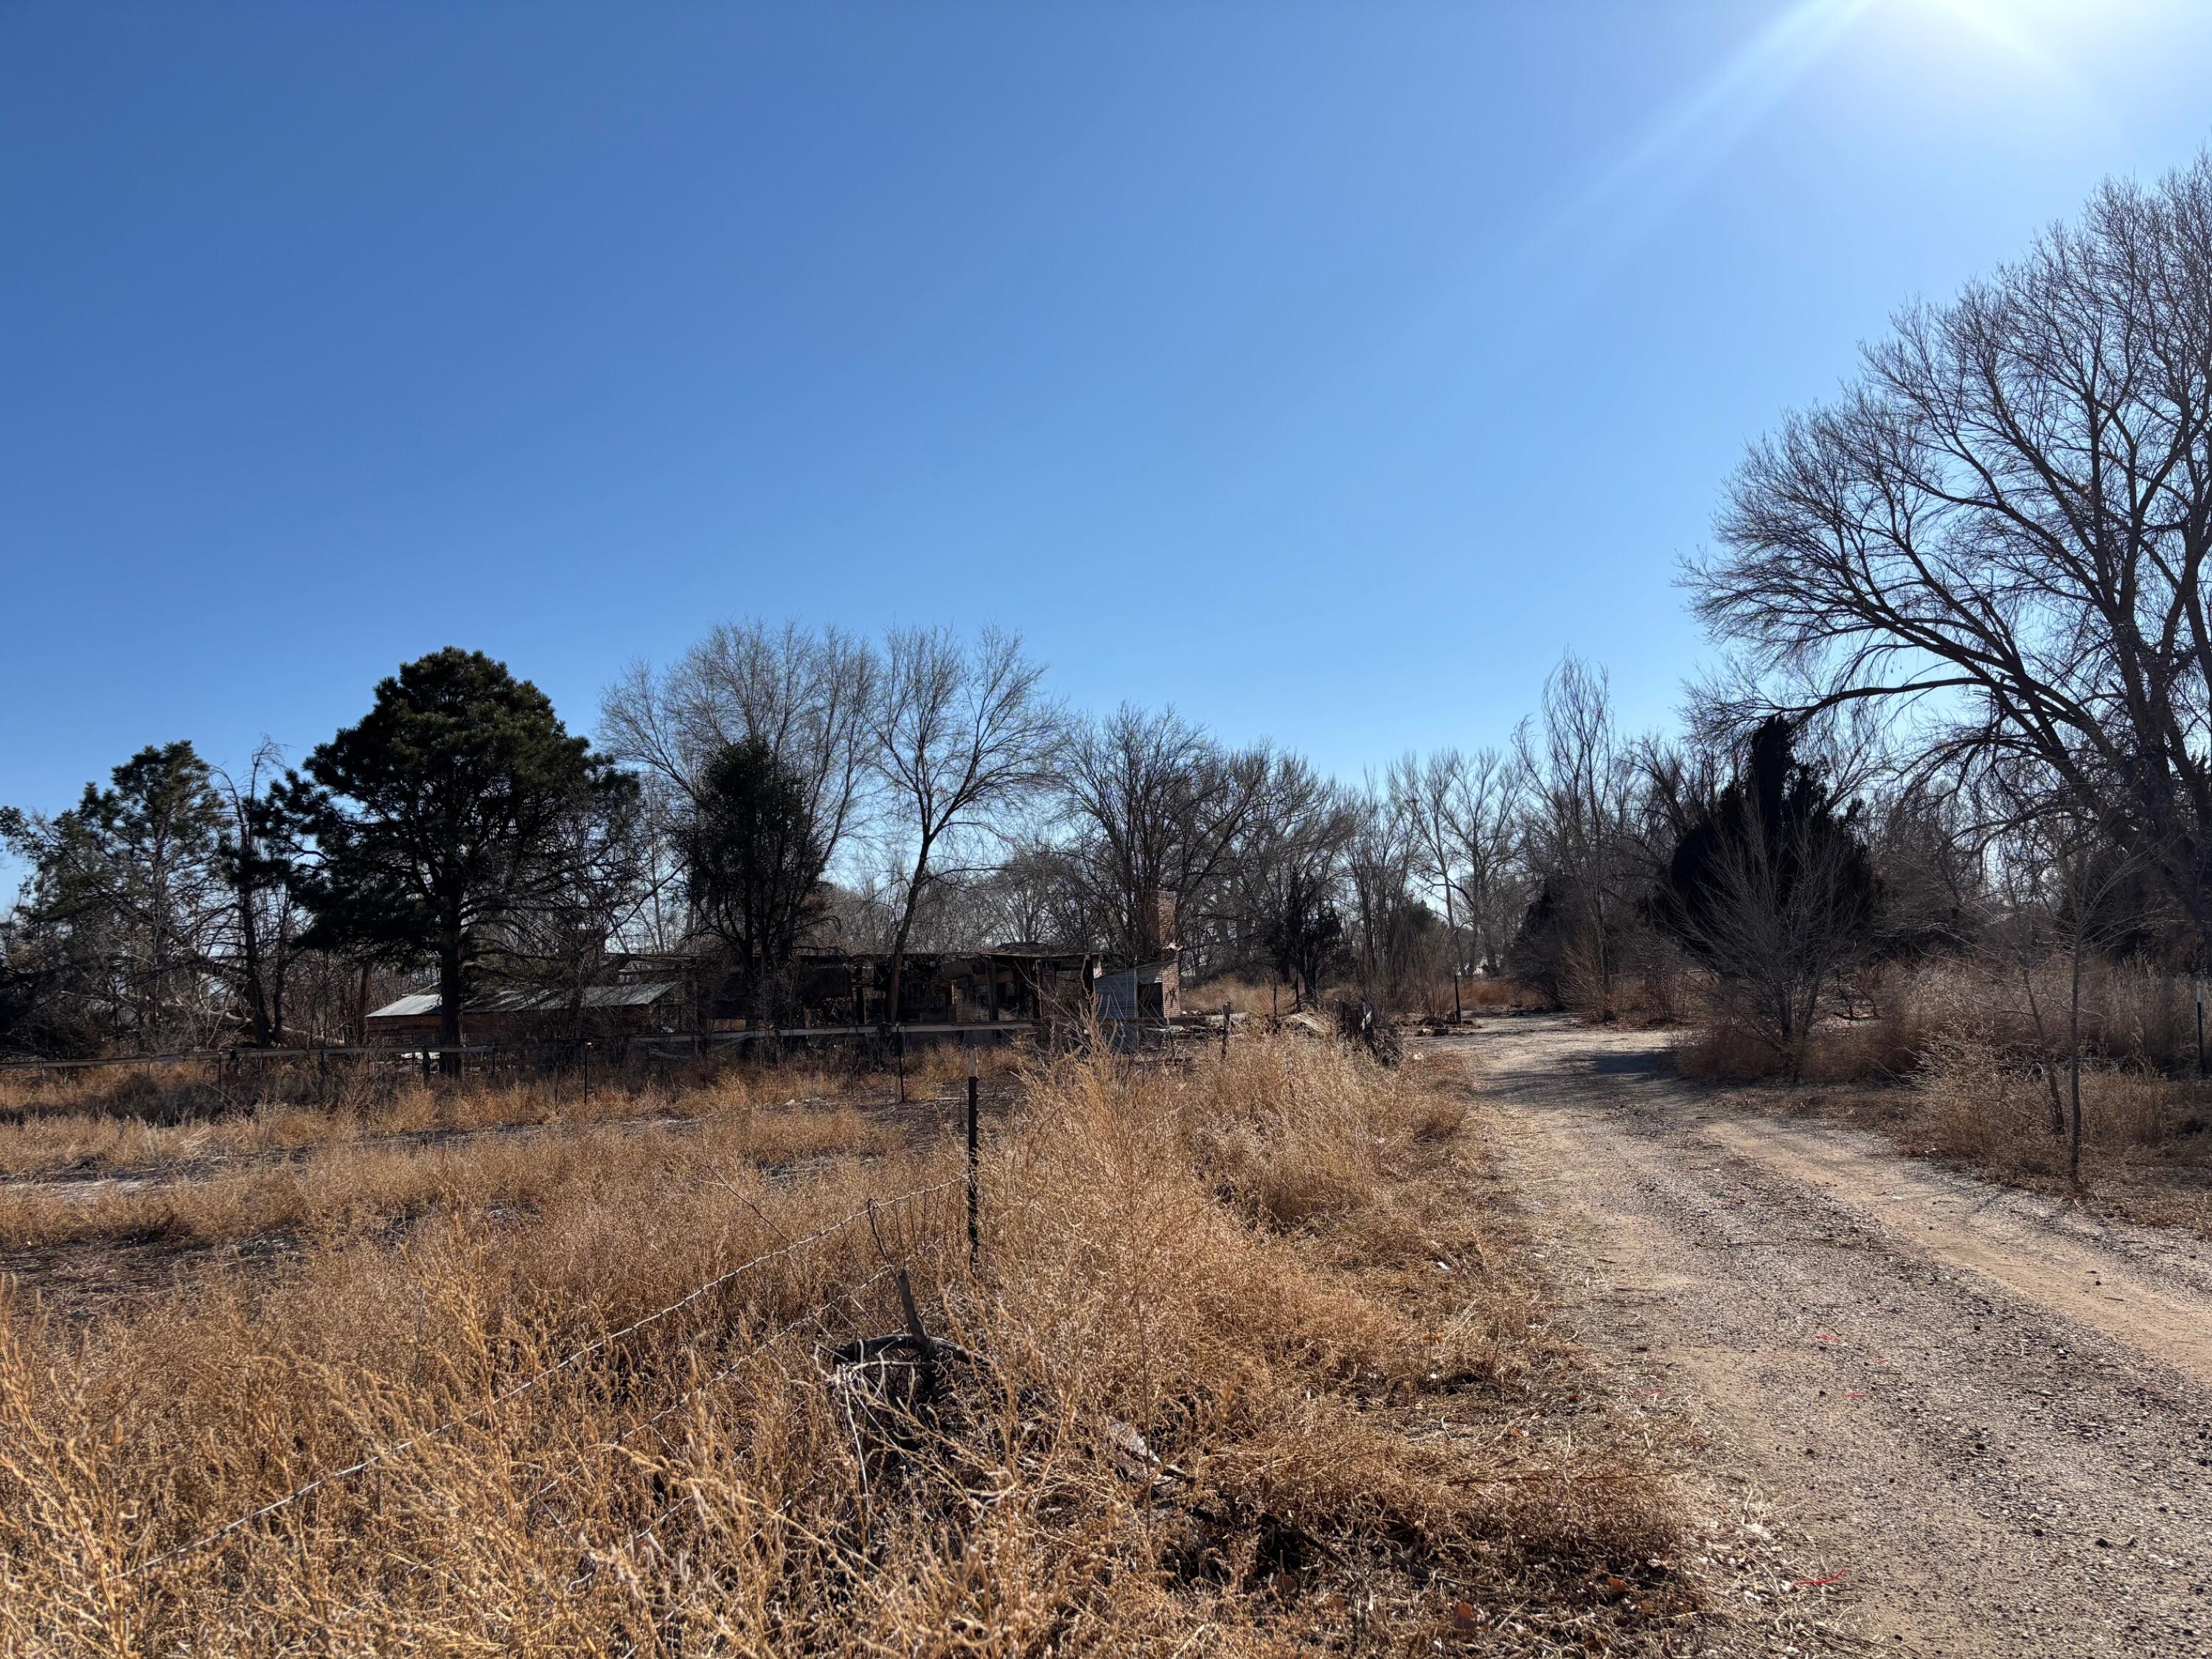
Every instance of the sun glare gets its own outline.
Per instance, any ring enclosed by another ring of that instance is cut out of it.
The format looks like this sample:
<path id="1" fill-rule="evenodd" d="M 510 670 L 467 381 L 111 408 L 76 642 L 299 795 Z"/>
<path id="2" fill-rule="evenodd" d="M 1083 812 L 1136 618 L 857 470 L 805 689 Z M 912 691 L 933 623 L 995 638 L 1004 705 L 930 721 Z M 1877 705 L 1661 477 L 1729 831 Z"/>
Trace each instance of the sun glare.
<path id="1" fill-rule="evenodd" d="M 2075 21 L 2110 8 L 2096 0 L 1909 0 L 1916 9 L 1940 14 L 1964 25 L 1981 40 L 2047 70 L 2060 67 L 2039 31 L 2046 26 Z"/>

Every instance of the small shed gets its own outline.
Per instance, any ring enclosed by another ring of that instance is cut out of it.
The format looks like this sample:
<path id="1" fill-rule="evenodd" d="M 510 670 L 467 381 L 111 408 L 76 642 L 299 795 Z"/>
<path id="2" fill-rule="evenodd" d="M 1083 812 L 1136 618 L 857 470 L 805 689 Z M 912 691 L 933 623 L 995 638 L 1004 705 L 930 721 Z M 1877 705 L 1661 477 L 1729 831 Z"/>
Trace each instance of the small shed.
<path id="1" fill-rule="evenodd" d="M 1096 983 L 1096 1005 L 1098 1018 L 1105 1023 L 1173 1018 L 1181 1013 L 1178 960 L 1172 956 L 1163 960 L 1102 975 Z"/>
<path id="2" fill-rule="evenodd" d="M 668 981 L 588 987 L 576 992 L 514 990 L 474 998 L 462 1007 L 463 1036 L 470 1042 L 496 1042 L 564 1034 L 578 1023 L 597 1032 L 611 1033 L 666 1029 L 670 1016 L 682 1003 L 680 981 Z M 371 1045 L 408 1046 L 437 1040 L 440 1033 L 441 1000 L 436 992 L 406 995 L 369 1013 L 365 1024 Z"/>

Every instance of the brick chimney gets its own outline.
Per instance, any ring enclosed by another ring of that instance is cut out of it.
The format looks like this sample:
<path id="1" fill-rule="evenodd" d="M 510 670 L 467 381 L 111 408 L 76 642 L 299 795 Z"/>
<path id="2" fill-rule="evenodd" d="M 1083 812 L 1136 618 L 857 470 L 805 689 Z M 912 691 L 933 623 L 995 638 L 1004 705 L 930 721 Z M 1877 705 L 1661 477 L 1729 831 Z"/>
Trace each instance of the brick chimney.
<path id="1" fill-rule="evenodd" d="M 1174 954 L 1180 949 L 1176 894 L 1155 887 L 1146 891 L 1139 902 L 1139 924 L 1144 936 L 1139 942 L 1140 955 L 1153 961 Z"/>

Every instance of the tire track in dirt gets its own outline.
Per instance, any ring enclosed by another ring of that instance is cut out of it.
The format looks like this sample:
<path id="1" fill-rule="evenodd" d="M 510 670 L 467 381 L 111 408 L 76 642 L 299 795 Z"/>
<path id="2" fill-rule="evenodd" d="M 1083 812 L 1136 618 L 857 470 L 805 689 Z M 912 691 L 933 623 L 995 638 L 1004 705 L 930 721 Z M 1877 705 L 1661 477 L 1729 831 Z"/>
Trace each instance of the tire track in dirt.
<path id="1" fill-rule="evenodd" d="M 1557 1020 L 1523 1020 L 1438 1045 L 1463 1054 L 1478 1075 L 1494 1154 L 1550 1264 L 1565 1312 L 1591 1351 L 1620 1368 L 1626 1390 L 1682 1410 L 1802 1540 L 1845 1630 L 1828 1650 L 1929 1655 L 2212 1655 L 2212 1268 L 2191 1256 L 2201 1248 L 2139 1229 L 2093 1227 L 2050 1205 L 1900 1158 L 1869 1137 L 1813 1125 L 1734 1115 L 1662 1068 L 1663 1035 L 1598 1032 Z M 1783 1651 L 1747 1619 L 1739 1652 Z"/>

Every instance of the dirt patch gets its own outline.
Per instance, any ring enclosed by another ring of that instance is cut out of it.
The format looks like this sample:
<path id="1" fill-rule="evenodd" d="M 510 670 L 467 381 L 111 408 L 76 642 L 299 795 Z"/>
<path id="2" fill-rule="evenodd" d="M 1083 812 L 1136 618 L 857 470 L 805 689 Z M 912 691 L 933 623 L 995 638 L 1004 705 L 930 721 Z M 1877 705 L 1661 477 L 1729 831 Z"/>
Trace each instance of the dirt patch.
<path id="1" fill-rule="evenodd" d="M 1940 1263 L 1981 1274 L 2032 1301 L 2212 1386 L 2212 1269 L 2194 1243 L 2119 1224 L 2061 1200 L 1998 1188 L 1901 1160 L 1881 1144 L 1804 1124 L 1753 1120 L 1711 1123 L 1704 1132 L 1723 1147 L 1869 1217 Z"/>
<path id="2" fill-rule="evenodd" d="M 2186 1230 L 2203 1240 L 2212 1240 L 2212 1136 L 2199 1129 L 2158 1145 L 2112 1147 L 2093 1139 L 2083 1150 L 2082 1185 L 2077 1191 L 2064 1177 L 2065 1146 L 2033 1127 L 2017 1138 L 2001 1138 L 1981 1156 L 1952 1155 L 1932 1130 L 1913 1084 L 1861 1082 L 1790 1088 L 1778 1085 L 1720 1085 L 1717 1096 L 1736 1114 L 1777 1118 L 1807 1118 L 1869 1130 L 1911 1158 L 1929 1158 L 1958 1171 L 2048 1197 L 2103 1220 Z M 2202 1112 L 2191 1110 L 2187 1121 L 2201 1121 Z"/>

